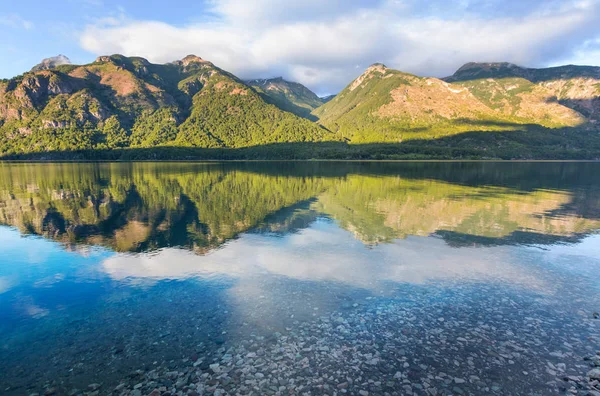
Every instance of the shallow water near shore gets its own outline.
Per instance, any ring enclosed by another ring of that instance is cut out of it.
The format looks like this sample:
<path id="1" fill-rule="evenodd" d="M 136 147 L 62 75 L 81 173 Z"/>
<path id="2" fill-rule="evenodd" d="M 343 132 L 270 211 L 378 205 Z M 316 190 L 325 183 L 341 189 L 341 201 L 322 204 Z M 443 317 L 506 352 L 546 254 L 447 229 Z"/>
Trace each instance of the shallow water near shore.
<path id="1" fill-rule="evenodd" d="M 0 163 L 0 393 L 10 395 L 277 394 L 438 395 L 461 394 L 535 395 L 600 392 L 600 386 L 592 373 L 600 362 L 600 163 L 312 163 L 100 163 L 20 164 Z"/>

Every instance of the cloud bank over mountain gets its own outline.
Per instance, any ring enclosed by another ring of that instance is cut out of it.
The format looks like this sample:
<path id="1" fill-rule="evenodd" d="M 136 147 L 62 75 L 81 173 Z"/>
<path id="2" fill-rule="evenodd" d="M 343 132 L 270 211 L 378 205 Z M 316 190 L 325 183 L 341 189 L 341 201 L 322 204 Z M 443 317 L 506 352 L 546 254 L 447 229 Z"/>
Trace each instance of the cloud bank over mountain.
<path id="1" fill-rule="evenodd" d="M 161 21 L 132 18 L 124 10 L 119 16 L 100 20 L 86 26 L 80 34 L 80 43 L 83 48 L 95 54 L 119 53 L 143 56 L 155 62 L 165 62 L 180 58 L 189 53 L 195 53 L 244 78 L 259 78 L 280 75 L 300 82 L 321 93 L 337 91 L 373 62 L 383 62 L 392 67 L 422 75 L 446 76 L 467 61 L 506 61 L 529 66 L 542 66 L 564 62 L 600 63 L 600 0 L 545 1 L 463 0 L 459 2 L 432 1 L 424 5 L 415 0 L 395 0 L 369 1 L 357 0 L 324 2 L 313 0 L 295 0 L 284 2 L 273 0 L 214 0 L 209 3 L 207 12 L 194 22 L 183 24 L 172 24 Z"/>

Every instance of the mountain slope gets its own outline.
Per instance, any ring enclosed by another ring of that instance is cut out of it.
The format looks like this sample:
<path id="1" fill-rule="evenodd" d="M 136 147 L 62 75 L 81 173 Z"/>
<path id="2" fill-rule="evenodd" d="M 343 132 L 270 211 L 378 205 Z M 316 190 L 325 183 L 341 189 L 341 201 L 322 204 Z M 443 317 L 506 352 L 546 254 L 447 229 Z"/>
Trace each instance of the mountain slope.
<path id="1" fill-rule="evenodd" d="M 203 147 L 238 147 L 279 142 L 301 142 L 328 139 L 329 133 L 321 127 L 265 102 L 261 96 L 233 75 L 198 57 L 189 56 L 180 61 L 163 65 L 152 64 L 143 58 L 115 55 L 98 57 L 94 63 L 82 66 L 65 64 L 46 70 L 30 72 L 18 77 L 0 82 L 0 153 L 11 153 L 82 149 L 100 149 L 131 146 L 150 147 L 161 144 L 172 144 Z"/>
<path id="2" fill-rule="evenodd" d="M 600 123 L 600 67 L 568 65 L 538 69 L 521 67 L 510 63 L 472 63 L 464 64 L 454 75 L 443 79 L 448 82 L 453 82 L 468 88 L 475 94 L 480 93 L 479 97 L 488 97 L 500 107 L 504 94 L 498 94 L 497 87 L 504 91 L 527 86 L 529 87 L 528 91 L 539 97 L 543 96 L 547 102 L 554 102 L 578 112 L 594 124 Z M 522 102 L 525 107 L 532 101 L 525 94 Z"/>
<path id="3" fill-rule="evenodd" d="M 261 144 L 289 142 L 313 142 L 325 140 L 330 133 L 324 129 L 307 120 L 301 119 L 290 113 L 282 111 L 275 106 L 264 101 L 258 93 L 227 73 L 216 72 L 206 80 L 201 91 L 194 96 L 192 109 L 190 117 L 180 126 L 180 133 L 176 141 L 185 146 L 189 145 L 203 147 L 244 147 Z"/>
<path id="4" fill-rule="evenodd" d="M 309 118 L 311 111 L 320 106 L 325 102 L 313 92 L 301 84 L 284 80 L 281 76 L 277 78 L 248 80 L 246 83 L 254 88 L 258 92 L 262 94 L 267 102 L 271 103 L 283 110 L 288 111 L 305 118 Z"/>
<path id="5" fill-rule="evenodd" d="M 333 99 L 313 112 L 322 124 L 345 139 L 354 142 L 400 142 L 417 139 L 432 139 L 470 131 L 514 130 L 529 124 L 535 124 L 545 127 L 572 127 L 586 123 L 586 117 L 575 109 L 551 99 L 553 93 L 547 88 L 521 78 L 478 80 L 450 83 L 439 79 L 419 77 L 388 68 L 381 64 L 374 64 Z"/>

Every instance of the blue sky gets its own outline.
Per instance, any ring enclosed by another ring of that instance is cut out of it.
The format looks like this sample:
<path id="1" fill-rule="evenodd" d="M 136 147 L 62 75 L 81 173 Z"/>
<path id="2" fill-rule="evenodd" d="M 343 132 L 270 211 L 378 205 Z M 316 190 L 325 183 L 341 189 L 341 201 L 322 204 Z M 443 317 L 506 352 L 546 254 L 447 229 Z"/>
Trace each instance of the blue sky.
<path id="1" fill-rule="evenodd" d="M 192 53 L 209 60 L 243 78 L 283 77 L 300 82 L 321 93 L 336 92 L 372 63 L 382 62 L 391 67 L 421 75 L 446 76 L 468 61 L 507 61 L 534 67 L 571 63 L 600 65 L 600 0 L 461 0 L 457 1 L 435 0 L 425 2 L 418 0 L 171 0 L 56 0 L 52 2 L 37 0 L 24 1 L 2 0 L 0 11 L 0 77 L 11 77 L 27 70 L 44 58 L 63 53 L 75 63 L 89 63 L 98 55 L 114 53 L 142 56 L 154 62 L 168 62 Z"/>
<path id="2" fill-rule="evenodd" d="M 0 78 L 6 78 L 20 74 L 30 68 L 44 58 L 64 53 L 75 63 L 85 63 L 93 61 L 97 54 L 86 50 L 80 43 L 81 35 L 87 26 L 92 26 L 112 18 L 119 18 L 125 15 L 135 20 L 159 20 L 167 24 L 180 25 L 196 22 L 199 17 L 210 17 L 207 5 L 201 1 L 189 1 L 181 2 L 181 7 L 185 7 L 185 12 L 176 6 L 165 7 L 165 4 L 174 4 L 159 0 L 56 0 L 51 2 L 43 0 L 3 0 L 0 9 L 0 36 L 4 38 L 0 42 L 0 58 L 12 60 L 0 63 Z"/>

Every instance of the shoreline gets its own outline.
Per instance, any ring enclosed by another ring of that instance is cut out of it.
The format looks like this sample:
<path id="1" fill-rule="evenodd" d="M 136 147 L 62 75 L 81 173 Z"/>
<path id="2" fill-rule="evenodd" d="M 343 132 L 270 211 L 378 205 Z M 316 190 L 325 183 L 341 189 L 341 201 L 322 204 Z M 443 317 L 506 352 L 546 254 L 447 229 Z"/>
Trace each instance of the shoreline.
<path id="1" fill-rule="evenodd" d="M 122 160 L 107 160 L 103 159 L 89 160 L 83 159 L 73 160 L 59 159 L 55 160 L 51 159 L 31 159 L 4 160 L 0 159 L 0 164 L 5 163 L 132 163 L 136 162 L 179 163 L 216 163 L 229 162 L 233 163 L 246 162 L 266 162 L 279 163 L 283 162 L 287 163 L 291 162 L 304 163 L 326 162 L 341 163 L 441 163 L 600 163 L 600 159 L 592 160 L 575 160 L 571 159 L 567 160 L 527 159 L 508 160 L 496 159 L 467 160 L 455 159 L 433 159 L 395 160 L 391 159 L 387 160 L 367 159 L 362 160 L 354 159 L 291 159 L 287 160 L 283 159 L 178 159 L 144 159 Z"/>

